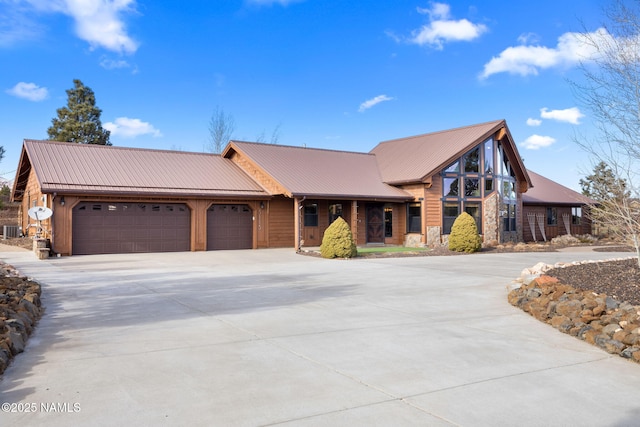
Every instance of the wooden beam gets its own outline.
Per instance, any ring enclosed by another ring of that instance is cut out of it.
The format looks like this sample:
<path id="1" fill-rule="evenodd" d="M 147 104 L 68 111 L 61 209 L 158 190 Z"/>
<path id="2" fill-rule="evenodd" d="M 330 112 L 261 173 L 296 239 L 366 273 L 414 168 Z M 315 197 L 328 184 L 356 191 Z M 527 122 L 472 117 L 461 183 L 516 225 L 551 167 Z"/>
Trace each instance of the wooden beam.
<path id="1" fill-rule="evenodd" d="M 504 127 L 502 128 L 496 132 L 495 139 L 495 140 L 499 141 L 503 139 L 506 135 L 506 130 Z"/>
<path id="2" fill-rule="evenodd" d="M 302 205 L 301 204 L 303 199 L 298 198 L 294 198 L 294 202 L 293 206 L 294 212 L 294 247 L 296 251 L 300 251 L 301 247 L 300 248 L 301 238 L 301 209 Z"/>

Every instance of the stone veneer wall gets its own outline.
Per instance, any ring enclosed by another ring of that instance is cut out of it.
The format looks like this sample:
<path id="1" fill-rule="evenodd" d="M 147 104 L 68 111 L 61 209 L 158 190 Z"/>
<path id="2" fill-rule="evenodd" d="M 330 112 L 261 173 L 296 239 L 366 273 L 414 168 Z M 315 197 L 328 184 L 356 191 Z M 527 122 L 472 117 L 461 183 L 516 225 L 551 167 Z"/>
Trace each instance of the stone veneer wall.
<path id="1" fill-rule="evenodd" d="M 441 237 L 441 226 L 426 226 L 427 235 L 427 239 L 426 244 L 430 247 L 439 246 L 442 244 Z"/>
<path id="2" fill-rule="evenodd" d="M 499 225 L 498 210 L 498 193 L 494 192 L 491 196 L 484 200 L 483 207 L 484 224 L 483 229 L 483 240 L 485 244 L 489 244 L 493 242 L 498 242 L 498 229 Z"/>
<path id="3" fill-rule="evenodd" d="M 539 320 L 548 324 L 559 330 L 599 347 L 611 354 L 615 354 L 640 363 L 640 306 L 634 306 L 625 302 L 621 303 L 609 296 L 588 291 L 577 290 L 571 286 L 562 284 L 556 278 L 542 274 L 551 269 L 570 265 L 557 264 L 553 265 L 540 263 L 530 269 L 524 269 L 519 280 L 523 284 L 509 293 L 508 301 Z"/>
<path id="4" fill-rule="evenodd" d="M 422 242 L 422 235 L 418 233 L 409 233 L 405 235 L 404 246 L 407 247 L 420 247 L 424 246 Z"/>

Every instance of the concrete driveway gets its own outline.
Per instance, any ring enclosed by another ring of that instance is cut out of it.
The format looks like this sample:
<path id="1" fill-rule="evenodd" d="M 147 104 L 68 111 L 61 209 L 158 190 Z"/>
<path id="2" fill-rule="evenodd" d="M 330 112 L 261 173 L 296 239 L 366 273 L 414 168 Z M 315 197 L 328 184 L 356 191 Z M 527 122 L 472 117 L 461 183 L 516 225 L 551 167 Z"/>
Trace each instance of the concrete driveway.
<path id="1" fill-rule="evenodd" d="M 41 282 L 47 311 L 26 349 L 6 371 L 0 385 L 1 400 L 24 412 L 29 404 L 30 413 L 0 413 L 0 426 L 134 425 L 141 426 L 375 425 L 484 426 L 545 425 L 614 426 L 637 425 L 640 421 L 640 365 L 613 356 L 541 323 L 506 302 L 507 286 L 525 268 L 537 263 L 625 256 L 629 254 L 593 253 L 485 254 L 451 257 L 426 257 L 340 261 L 301 256 L 289 249 L 129 255 L 78 256 L 39 261 L 29 252 L 0 253 L 0 258 Z"/>

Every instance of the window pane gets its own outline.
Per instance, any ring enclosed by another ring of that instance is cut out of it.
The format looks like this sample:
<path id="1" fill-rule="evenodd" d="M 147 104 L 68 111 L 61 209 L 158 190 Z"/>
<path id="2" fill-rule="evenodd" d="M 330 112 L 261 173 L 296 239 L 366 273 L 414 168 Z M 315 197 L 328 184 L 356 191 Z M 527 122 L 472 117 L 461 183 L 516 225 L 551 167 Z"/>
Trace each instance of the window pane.
<path id="1" fill-rule="evenodd" d="M 497 148 L 496 155 L 497 159 L 496 168 L 497 168 L 496 173 L 498 175 L 502 175 L 502 169 L 501 167 L 503 163 L 502 160 L 503 155 L 502 151 L 502 147 L 499 143 Z"/>
<path id="2" fill-rule="evenodd" d="M 575 225 L 581 225 L 582 209 L 581 207 L 572 207 L 572 224 Z"/>
<path id="3" fill-rule="evenodd" d="M 477 228 L 479 233 L 483 232 L 482 231 L 482 227 L 480 204 L 478 203 L 470 203 L 466 202 L 464 207 L 464 211 L 473 217 L 476 223 Z"/>
<path id="4" fill-rule="evenodd" d="M 490 193 L 494 190 L 494 180 L 492 179 L 487 178 L 486 180 L 485 178 L 485 194 L 489 194 Z"/>
<path id="5" fill-rule="evenodd" d="M 318 209 L 317 204 L 308 204 L 310 205 L 305 205 L 304 210 L 304 226 L 309 227 L 318 227 Z"/>
<path id="6" fill-rule="evenodd" d="M 460 165 L 458 160 L 444 170 L 446 171 L 444 172 L 457 173 L 460 171 Z"/>
<path id="7" fill-rule="evenodd" d="M 444 178 L 444 195 L 447 196 L 458 196 L 459 194 L 459 183 L 458 185 L 459 180 L 456 178 Z"/>
<path id="8" fill-rule="evenodd" d="M 467 172 L 479 172 L 480 149 L 481 148 L 477 147 L 466 155 L 464 159 L 465 168 L 464 171 Z"/>
<path id="9" fill-rule="evenodd" d="M 384 210 L 385 232 L 385 237 L 392 237 L 393 234 L 392 231 L 393 208 L 391 207 L 385 207 Z"/>
<path id="10" fill-rule="evenodd" d="M 443 215 L 446 217 L 454 217 L 454 218 L 458 216 L 458 211 L 459 207 L 457 203 L 449 203 L 445 202 L 443 208 Z"/>
<path id="11" fill-rule="evenodd" d="M 547 208 L 547 225 L 557 225 L 557 212 L 556 208 Z"/>
<path id="12" fill-rule="evenodd" d="M 479 180 L 478 178 L 468 178 L 464 180 L 465 184 L 465 195 L 469 197 L 480 197 Z"/>
<path id="13" fill-rule="evenodd" d="M 343 214 L 342 204 L 333 204 L 329 206 L 329 224 L 330 224 L 337 219 L 337 218 L 342 216 Z"/>
<path id="14" fill-rule="evenodd" d="M 412 233 L 421 233 L 421 207 L 420 203 L 409 203 L 407 210 L 407 232 Z"/>
<path id="15" fill-rule="evenodd" d="M 443 205 L 443 234 L 450 234 L 452 225 L 459 214 L 459 207 L 458 203 L 445 202 Z"/>
<path id="16" fill-rule="evenodd" d="M 484 170 L 486 174 L 494 174 L 494 167 L 493 144 L 493 139 L 490 139 L 485 142 L 484 151 Z"/>

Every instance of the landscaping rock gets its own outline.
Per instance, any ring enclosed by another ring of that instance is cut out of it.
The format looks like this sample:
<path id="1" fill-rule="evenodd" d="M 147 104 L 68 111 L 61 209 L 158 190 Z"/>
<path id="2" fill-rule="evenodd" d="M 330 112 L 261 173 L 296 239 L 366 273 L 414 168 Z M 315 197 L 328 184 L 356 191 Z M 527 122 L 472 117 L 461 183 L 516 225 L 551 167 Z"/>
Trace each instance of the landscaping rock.
<path id="1" fill-rule="evenodd" d="M 27 340 L 43 312 L 40 299 L 41 291 L 40 285 L 20 275 L 13 267 L 0 263 L 0 374 L 2 374 L 14 356 L 24 351 Z"/>
<path id="2" fill-rule="evenodd" d="M 553 268 L 574 265 L 568 264 L 550 266 L 540 263 L 531 268 L 523 270 L 519 279 L 521 286 L 509 292 L 508 301 L 534 317 L 565 333 L 575 336 L 612 354 L 618 354 L 625 358 L 640 363 L 640 306 L 635 306 L 627 302 L 620 302 L 611 296 L 590 291 L 577 289 L 559 282 L 557 278 L 545 275 L 543 272 Z"/>

